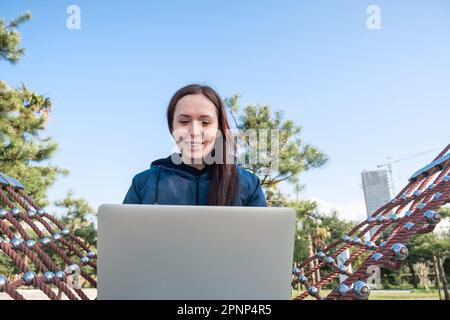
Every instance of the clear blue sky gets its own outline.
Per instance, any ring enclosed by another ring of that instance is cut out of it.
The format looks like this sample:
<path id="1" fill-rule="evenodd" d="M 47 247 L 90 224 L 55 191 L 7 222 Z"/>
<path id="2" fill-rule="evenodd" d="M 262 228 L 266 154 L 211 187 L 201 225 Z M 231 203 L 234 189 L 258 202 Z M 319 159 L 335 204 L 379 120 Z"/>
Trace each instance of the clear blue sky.
<path id="1" fill-rule="evenodd" d="M 121 203 L 134 174 L 149 168 L 150 161 L 167 155 L 173 150 L 164 115 L 169 98 L 181 86 L 193 82 L 212 85 L 224 98 L 240 91 L 243 103 L 267 103 L 302 125 L 304 139 L 327 153 L 331 161 L 323 168 L 305 173 L 300 178 L 307 188 L 300 197 L 319 199 L 323 210 L 335 207 L 346 218 L 363 218 L 365 209 L 360 177 L 361 169 L 374 169 L 389 156 L 396 159 L 445 146 L 450 140 L 450 1 L 435 1 L 243 1 L 239 0 L 201 1 L 0 1 L 0 16 L 8 20 L 27 10 L 32 10 L 34 19 L 21 27 L 26 55 L 18 65 L 0 64 L 0 78 L 14 87 L 24 83 L 30 88 L 50 97 L 55 105 L 47 131 L 61 145 L 52 163 L 72 171 L 69 177 L 60 179 L 50 191 L 50 200 L 61 199 L 69 188 L 96 207 L 102 203 Z M 398 163 L 394 167 L 394 179 L 398 190 L 410 175 L 433 158 L 438 151 Z M 367 7 L 373 3 L 381 8 L 381 30 L 370 30 L 366 27 Z M 81 10 L 81 30 L 66 29 L 67 6 L 77 4 Z"/>

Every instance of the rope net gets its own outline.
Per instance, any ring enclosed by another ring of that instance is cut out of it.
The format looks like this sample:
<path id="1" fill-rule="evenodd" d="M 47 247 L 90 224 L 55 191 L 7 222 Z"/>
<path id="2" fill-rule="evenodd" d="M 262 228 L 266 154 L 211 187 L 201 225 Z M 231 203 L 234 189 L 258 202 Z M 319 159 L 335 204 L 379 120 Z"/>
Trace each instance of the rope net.
<path id="1" fill-rule="evenodd" d="M 0 251 L 12 260 L 16 268 L 21 275 L 17 280 L 10 282 L 6 276 L 0 274 L 0 292 L 5 292 L 14 300 L 26 300 L 17 290 L 23 286 L 33 286 L 41 290 L 52 300 L 59 300 L 63 293 L 69 300 L 90 300 L 78 284 L 81 277 L 96 289 L 96 282 L 90 273 L 96 274 L 96 254 L 88 248 L 86 243 L 63 226 L 57 219 L 38 206 L 24 191 L 21 183 L 10 177 L 0 174 Z M 51 286 L 56 286 L 61 295 L 55 293 Z M 90 269 L 89 273 L 84 269 Z M 4 209 L 9 206 L 9 210 Z"/>
<path id="2" fill-rule="evenodd" d="M 407 185 L 388 203 L 382 206 L 364 221 L 360 223 L 338 241 L 330 244 L 302 262 L 292 270 L 293 276 L 292 287 L 299 285 L 305 290 L 293 300 L 302 300 L 309 296 L 313 296 L 317 299 L 334 300 L 368 299 L 370 292 L 368 280 L 374 273 L 375 268 L 383 268 L 393 270 L 399 270 L 409 253 L 408 243 L 414 235 L 432 232 L 441 219 L 438 210 L 450 200 L 450 146 L 449 144 L 432 162 L 412 175 Z M 320 289 L 341 274 L 348 277 L 338 285 L 325 297 L 321 296 Z M 336 263 L 337 256 L 351 247 L 353 252 L 343 263 Z M 319 281 L 313 282 L 313 276 L 319 269 L 326 275 Z M 359 266 L 354 273 L 349 271 L 349 265 L 362 260 Z M 388 235 L 384 240 L 380 239 L 385 230 Z M 364 237 L 368 240 L 363 241 Z"/>

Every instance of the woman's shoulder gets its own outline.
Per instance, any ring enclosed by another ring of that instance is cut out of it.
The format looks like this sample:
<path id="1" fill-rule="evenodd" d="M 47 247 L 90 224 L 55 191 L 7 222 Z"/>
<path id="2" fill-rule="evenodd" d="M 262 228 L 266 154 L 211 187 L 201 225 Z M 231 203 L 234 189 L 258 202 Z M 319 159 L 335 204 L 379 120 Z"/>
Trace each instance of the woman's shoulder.
<path id="1" fill-rule="evenodd" d="M 149 168 L 134 175 L 133 179 L 133 183 L 137 185 L 142 185 L 149 181 L 150 180 L 156 177 L 158 173 L 159 167 L 154 165 L 151 165 L 150 168 Z"/>
<path id="2" fill-rule="evenodd" d="M 246 169 L 242 168 L 238 166 L 237 168 L 240 176 L 240 182 L 241 190 L 243 198 L 243 204 L 246 206 L 256 206 L 267 207 L 267 202 L 264 193 L 262 189 L 260 180 L 258 176 L 252 172 Z"/>
<path id="3" fill-rule="evenodd" d="M 157 176 L 160 170 L 160 167 L 166 163 L 170 160 L 171 156 L 168 157 L 159 159 L 152 161 L 149 168 L 145 170 L 134 175 L 133 180 L 133 182 L 140 183 L 144 182 Z"/>
<path id="4" fill-rule="evenodd" d="M 254 173 L 247 169 L 240 167 L 242 166 L 237 165 L 236 167 L 240 177 L 241 185 L 247 189 L 253 190 L 257 188 L 260 184 L 260 179 Z"/>

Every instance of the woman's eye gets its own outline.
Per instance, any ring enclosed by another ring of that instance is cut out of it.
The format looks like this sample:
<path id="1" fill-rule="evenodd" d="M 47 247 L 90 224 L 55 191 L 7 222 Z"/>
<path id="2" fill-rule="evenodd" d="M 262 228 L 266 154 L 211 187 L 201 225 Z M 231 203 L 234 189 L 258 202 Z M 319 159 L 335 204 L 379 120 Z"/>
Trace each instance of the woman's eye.
<path id="1" fill-rule="evenodd" d="M 209 125 L 211 123 L 209 122 L 205 122 L 204 120 L 203 125 Z"/>
<path id="2" fill-rule="evenodd" d="M 189 123 L 189 121 L 179 121 L 180 123 L 185 124 Z"/>

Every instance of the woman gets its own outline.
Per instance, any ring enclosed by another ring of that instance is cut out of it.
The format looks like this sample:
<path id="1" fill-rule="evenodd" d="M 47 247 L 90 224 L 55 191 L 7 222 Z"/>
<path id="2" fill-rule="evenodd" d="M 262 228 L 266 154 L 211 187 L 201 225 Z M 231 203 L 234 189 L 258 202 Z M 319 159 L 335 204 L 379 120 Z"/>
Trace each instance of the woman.
<path id="1" fill-rule="evenodd" d="M 125 204 L 199 205 L 226 206 L 268 206 L 258 178 L 252 173 L 239 167 L 235 162 L 236 149 L 233 136 L 231 135 L 224 105 L 220 96 L 211 87 L 194 84 L 183 87 L 177 91 L 170 101 L 167 111 L 167 120 L 170 133 L 174 137 L 180 153 L 175 153 L 166 158 L 153 161 L 149 169 L 138 174 L 133 178 L 131 186 L 123 202 Z"/>

